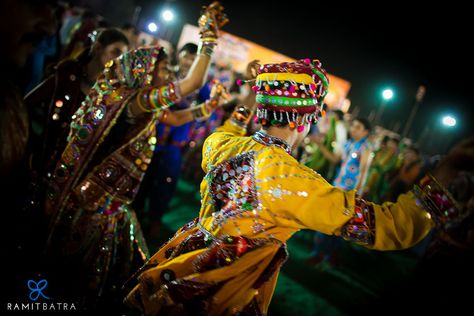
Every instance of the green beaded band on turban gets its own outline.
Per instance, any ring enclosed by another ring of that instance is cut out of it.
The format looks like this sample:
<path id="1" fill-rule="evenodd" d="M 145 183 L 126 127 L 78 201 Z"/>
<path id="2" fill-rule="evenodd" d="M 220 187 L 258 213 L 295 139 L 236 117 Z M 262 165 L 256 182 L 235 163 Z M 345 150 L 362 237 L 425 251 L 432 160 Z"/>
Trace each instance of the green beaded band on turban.
<path id="1" fill-rule="evenodd" d="M 262 104 L 273 104 L 271 105 L 298 107 L 313 106 L 318 104 L 318 101 L 315 99 L 293 98 L 289 97 L 273 96 L 257 95 L 256 98 L 256 102 Z"/>

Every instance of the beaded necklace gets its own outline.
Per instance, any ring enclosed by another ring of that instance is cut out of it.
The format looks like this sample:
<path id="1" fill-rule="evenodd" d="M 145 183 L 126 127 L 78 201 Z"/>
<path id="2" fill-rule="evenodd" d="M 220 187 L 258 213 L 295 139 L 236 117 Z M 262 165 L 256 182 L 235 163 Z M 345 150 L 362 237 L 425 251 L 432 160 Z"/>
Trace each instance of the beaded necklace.
<path id="1" fill-rule="evenodd" d="M 289 154 L 291 155 L 291 146 L 285 141 L 277 137 L 269 135 L 263 132 L 259 131 L 252 136 L 254 140 L 264 145 L 271 146 L 275 146 L 280 148 L 284 150 Z"/>

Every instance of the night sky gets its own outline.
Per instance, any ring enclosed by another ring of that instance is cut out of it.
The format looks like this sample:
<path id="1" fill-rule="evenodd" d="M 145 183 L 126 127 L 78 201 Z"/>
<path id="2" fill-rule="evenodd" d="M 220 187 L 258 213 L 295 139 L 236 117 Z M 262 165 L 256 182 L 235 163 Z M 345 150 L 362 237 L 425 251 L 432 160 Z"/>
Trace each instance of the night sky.
<path id="1" fill-rule="evenodd" d="M 457 139 L 474 134 L 472 122 L 474 111 L 471 107 L 473 99 L 470 89 L 473 52 L 467 48 L 473 37 L 469 30 L 470 12 L 465 5 L 448 2 L 438 5 L 414 6 L 415 2 L 408 3 L 396 2 L 382 2 L 378 5 L 348 5 L 340 2 L 329 4 L 312 1 L 305 5 L 303 1 L 280 2 L 260 1 L 224 1 L 223 4 L 230 19 L 224 30 L 294 58 L 319 58 L 328 72 L 350 81 L 352 85 L 348 98 L 352 101 L 351 110 L 358 106 L 361 115 L 367 115 L 380 104 L 382 88 L 391 87 L 395 92 L 395 97 L 386 107 L 382 119 L 385 126 L 392 127 L 399 121 L 402 130 L 415 100 L 415 94 L 419 85 L 426 86 L 426 95 L 415 118 L 411 134 L 415 141 L 425 134 L 421 140 L 425 149 L 432 152 L 443 152 Z M 183 23 L 195 24 L 201 7 L 210 1 L 169 1 L 165 3 L 175 9 L 178 19 L 173 26 L 178 30 Z M 165 2 L 143 0 L 135 2 L 142 6 L 140 17 L 141 24 L 159 13 Z M 453 129 L 444 128 L 440 123 L 442 114 L 454 114 L 459 124 Z M 179 32 L 173 33 L 177 41 Z"/>

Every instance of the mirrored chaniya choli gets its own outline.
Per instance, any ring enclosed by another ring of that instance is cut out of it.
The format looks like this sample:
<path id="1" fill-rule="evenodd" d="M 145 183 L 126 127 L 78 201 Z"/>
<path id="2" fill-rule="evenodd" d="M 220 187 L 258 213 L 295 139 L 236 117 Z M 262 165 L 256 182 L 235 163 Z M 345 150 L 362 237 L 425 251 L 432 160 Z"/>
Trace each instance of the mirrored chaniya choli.
<path id="1" fill-rule="evenodd" d="M 215 212 L 212 215 L 214 219 L 212 225 L 211 229 L 221 226 L 228 223 L 228 221 L 233 221 L 239 231 L 236 221 L 237 217 L 245 217 L 244 212 L 253 212 L 253 215 L 255 224 L 252 227 L 255 234 L 264 230 L 263 226 L 258 220 L 258 212 L 261 211 L 261 205 L 258 200 L 258 196 L 255 183 L 255 158 L 256 152 L 250 151 L 223 162 L 213 168 L 208 175 L 209 187 Z"/>

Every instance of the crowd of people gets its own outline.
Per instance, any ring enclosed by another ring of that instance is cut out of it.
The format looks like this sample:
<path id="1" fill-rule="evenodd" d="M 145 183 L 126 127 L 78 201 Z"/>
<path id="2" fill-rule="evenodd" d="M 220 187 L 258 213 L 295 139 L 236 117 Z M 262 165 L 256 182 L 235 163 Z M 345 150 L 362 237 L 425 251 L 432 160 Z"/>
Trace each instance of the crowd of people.
<path id="1" fill-rule="evenodd" d="M 280 270 L 288 256 L 286 241 L 301 228 L 316 232 L 311 263 L 334 263 L 342 239 L 377 251 L 412 248 L 434 229 L 435 233 L 423 257 L 423 264 L 434 269 L 446 267 L 468 272 L 474 246 L 473 205 L 473 138 L 463 140 L 438 160 L 423 154 L 414 143 L 380 127 L 372 128 L 370 120 L 337 110 L 323 110 L 330 83 L 320 60 L 307 58 L 291 62 L 250 61 L 243 75 L 218 66 L 211 61 L 222 28 L 229 22 L 219 2 L 206 6 L 198 17 L 200 43 L 186 43 L 172 55 L 156 43 L 144 47 L 138 41 L 138 31 L 131 23 L 115 28 L 89 10 L 60 6 L 54 1 L 6 0 L 1 6 L 3 39 L 0 117 L 0 200 L 4 206 L 7 284 L 12 289 L 6 299 L 14 301 L 30 279 L 48 279 L 52 295 L 77 304 L 79 310 L 119 315 L 140 311 L 145 315 L 266 315 Z M 167 243 L 150 253 L 147 241 L 156 240 L 161 231 L 161 220 L 173 198 L 178 199 L 177 182 L 183 178 L 201 192 L 201 209 Z M 451 286 L 449 278 L 439 281 L 445 287 Z"/>

